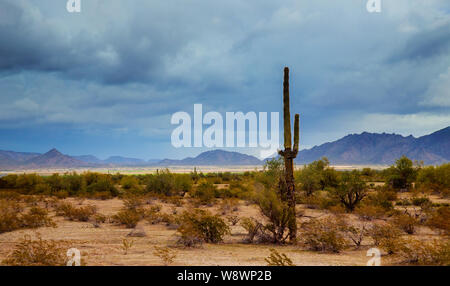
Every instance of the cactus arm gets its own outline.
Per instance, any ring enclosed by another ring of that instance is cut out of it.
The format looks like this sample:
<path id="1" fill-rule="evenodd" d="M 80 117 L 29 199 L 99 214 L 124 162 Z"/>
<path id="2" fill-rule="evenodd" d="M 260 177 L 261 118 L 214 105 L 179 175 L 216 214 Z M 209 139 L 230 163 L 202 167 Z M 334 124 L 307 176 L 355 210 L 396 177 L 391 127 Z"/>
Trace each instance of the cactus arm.
<path id="1" fill-rule="evenodd" d="M 299 114 L 295 114 L 294 127 L 294 148 L 293 146 L 294 156 L 296 156 L 297 155 L 299 146 Z"/>
<path id="2" fill-rule="evenodd" d="M 291 143 L 292 145 L 291 136 L 291 128 L 290 117 L 289 96 L 289 68 L 285 66 L 284 71 L 283 92 L 283 102 L 284 108 L 283 106 L 284 122 L 284 145 L 285 149 L 291 149 Z"/>

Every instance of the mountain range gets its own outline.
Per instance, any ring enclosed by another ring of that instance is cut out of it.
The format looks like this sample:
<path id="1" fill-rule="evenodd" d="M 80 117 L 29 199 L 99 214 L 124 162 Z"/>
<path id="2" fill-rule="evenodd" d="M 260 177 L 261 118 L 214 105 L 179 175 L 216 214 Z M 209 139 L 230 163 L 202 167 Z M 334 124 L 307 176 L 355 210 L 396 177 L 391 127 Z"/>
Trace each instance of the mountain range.
<path id="1" fill-rule="evenodd" d="M 298 164 L 309 163 L 326 156 L 333 165 L 345 164 L 358 165 L 386 165 L 393 164 L 395 160 L 404 155 L 414 160 L 423 161 L 426 165 L 442 164 L 450 161 L 450 126 L 430 134 L 416 138 L 410 135 L 406 137 L 397 134 L 375 133 L 364 132 L 360 134 L 350 134 L 338 140 L 300 151 L 295 161 Z M 165 159 L 161 160 L 147 160 L 117 156 L 112 156 L 104 160 L 98 158 L 92 155 L 73 156 L 65 155 L 55 149 L 52 149 L 45 154 L 26 152 L 0 151 L 0 169 L 19 169 L 28 168 L 32 169 L 45 168 L 60 168 L 122 166 L 198 166 L 213 165 L 217 166 L 232 165 L 260 165 L 264 163 L 256 157 L 240 153 L 221 150 L 206 151 L 195 157 L 190 157 L 180 160 Z"/>

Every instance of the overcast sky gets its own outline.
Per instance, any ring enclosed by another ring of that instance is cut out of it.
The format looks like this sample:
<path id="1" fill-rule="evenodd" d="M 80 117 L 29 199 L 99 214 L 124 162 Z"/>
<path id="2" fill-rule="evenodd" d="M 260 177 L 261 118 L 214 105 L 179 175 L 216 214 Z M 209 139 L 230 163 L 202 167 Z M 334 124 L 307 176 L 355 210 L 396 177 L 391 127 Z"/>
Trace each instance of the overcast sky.
<path id="1" fill-rule="evenodd" d="M 367 13 L 365 0 L 290 0 L 286 1 L 236 0 L 219 1 L 213 0 L 82 0 L 82 13 L 67 13 L 65 0 L 0 0 L 0 150 L 47 152 L 52 146 L 69 155 L 93 154 L 103 158 L 114 155 L 144 158 L 179 158 L 197 154 L 205 149 L 191 148 L 174 149 L 170 143 L 170 135 L 175 126 L 170 124 L 171 115 L 178 111 L 193 112 L 193 103 L 202 103 L 204 111 L 282 112 L 282 72 L 284 65 L 291 68 L 291 112 L 301 113 L 301 148 L 307 148 L 337 139 L 350 133 L 383 132 L 421 136 L 450 125 L 450 0 L 382 0 L 382 13 Z M 257 149 L 237 150 L 257 155 Z"/>

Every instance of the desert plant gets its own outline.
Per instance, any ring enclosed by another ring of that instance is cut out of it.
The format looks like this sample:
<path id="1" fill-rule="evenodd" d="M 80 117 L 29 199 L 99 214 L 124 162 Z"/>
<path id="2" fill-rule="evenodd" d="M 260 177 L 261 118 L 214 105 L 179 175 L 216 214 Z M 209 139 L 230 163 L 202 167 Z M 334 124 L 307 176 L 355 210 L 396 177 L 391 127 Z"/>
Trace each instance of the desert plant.
<path id="1" fill-rule="evenodd" d="M 429 226 L 443 231 L 446 235 L 450 235 L 450 207 L 448 207 L 444 206 L 439 208 L 435 211 L 432 212 L 426 223 Z"/>
<path id="2" fill-rule="evenodd" d="M 22 228 L 36 228 L 44 226 L 47 226 L 56 227 L 56 225 L 48 215 L 48 214 L 47 210 L 39 207 L 33 207 L 27 212 L 29 213 L 22 214 L 20 218 L 20 223 Z"/>
<path id="3" fill-rule="evenodd" d="M 144 204 L 144 200 L 143 197 L 132 193 L 129 193 L 123 196 L 123 203 L 125 208 L 131 210 L 135 210 L 139 208 Z"/>
<path id="4" fill-rule="evenodd" d="M 356 248 L 358 249 L 361 245 L 367 233 L 366 225 L 364 224 L 363 224 L 359 226 L 349 226 L 345 228 L 345 232 L 348 238 L 354 243 Z"/>
<path id="5" fill-rule="evenodd" d="M 379 206 L 375 205 L 370 205 L 364 204 L 356 208 L 355 212 L 362 220 L 366 220 L 369 221 L 375 219 L 377 219 L 383 217 L 386 211 L 385 209 Z"/>
<path id="6" fill-rule="evenodd" d="M 294 163 L 293 161 L 296 157 L 298 153 L 299 139 L 299 114 L 295 114 L 294 121 L 294 144 L 292 147 L 291 130 L 290 108 L 289 83 L 289 68 L 285 66 L 284 70 L 283 93 L 283 100 L 284 142 L 284 150 L 279 150 L 279 155 L 284 158 L 284 173 L 283 178 L 280 178 L 280 196 L 283 202 L 287 204 L 287 226 L 289 230 L 289 241 L 296 242 L 297 226 L 295 215 L 295 207 L 296 203 L 295 194 L 294 169 Z M 274 236 L 280 235 L 279 234 L 278 230 Z M 277 227 L 274 224 L 273 227 Z"/>
<path id="7" fill-rule="evenodd" d="M 227 224 L 217 215 L 213 215 L 208 211 L 197 209 L 190 211 L 186 211 L 181 214 L 180 219 L 180 225 L 177 231 L 181 235 L 180 242 L 185 245 L 188 244 L 192 244 L 189 242 L 206 242 L 217 243 L 223 241 L 223 236 L 230 233 L 230 230 Z"/>
<path id="8" fill-rule="evenodd" d="M 162 247 L 154 246 L 155 250 L 153 253 L 153 254 L 161 259 L 165 267 L 166 266 L 172 264 L 177 255 L 177 252 L 167 247 Z"/>
<path id="9" fill-rule="evenodd" d="M 404 263 L 422 265 L 437 265 L 450 266 L 450 241 L 446 240 L 442 241 L 437 240 L 426 242 L 414 239 L 411 239 L 404 242 L 399 248 L 398 254 L 402 258 Z"/>
<path id="10" fill-rule="evenodd" d="M 417 168 L 413 167 L 413 162 L 405 156 L 403 156 L 397 160 L 396 159 L 395 165 L 386 170 L 385 173 L 387 173 L 386 180 L 389 185 L 393 188 L 398 190 L 401 189 L 406 189 L 404 190 L 411 189 L 412 183 L 415 179 L 417 175 Z"/>
<path id="11" fill-rule="evenodd" d="M 134 244 L 134 240 L 129 240 L 125 238 L 122 241 L 121 249 L 124 251 L 124 255 L 127 255 L 129 250 L 131 249 Z"/>
<path id="12" fill-rule="evenodd" d="M 348 211 L 352 212 L 360 201 L 367 195 L 367 188 L 366 183 L 362 180 L 360 175 L 358 171 L 354 170 L 350 172 L 344 172 L 337 188 L 332 189 L 332 194 L 337 198 Z"/>
<path id="13" fill-rule="evenodd" d="M 65 265 L 67 259 L 66 254 L 67 249 L 66 243 L 49 240 L 43 240 L 39 234 L 37 234 L 37 240 L 32 240 L 30 236 L 27 235 L 15 245 L 15 247 L 9 255 L 1 263 L 5 265 L 16 266 L 61 266 Z"/>
<path id="14" fill-rule="evenodd" d="M 245 217 L 241 219 L 241 223 L 240 224 L 247 232 L 247 236 L 245 240 L 245 241 L 249 243 L 253 243 L 255 237 L 262 231 L 263 227 L 263 225 L 255 219 L 253 218 Z"/>
<path id="15" fill-rule="evenodd" d="M 226 218 L 229 223 L 233 226 L 235 226 L 240 220 L 240 218 L 238 216 L 234 215 L 229 215 L 231 216 L 227 216 Z"/>
<path id="16" fill-rule="evenodd" d="M 279 253 L 278 251 L 274 249 L 270 249 L 270 255 L 264 260 L 266 261 L 268 266 L 295 266 L 292 261 L 287 255 L 283 253 Z"/>
<path id="17" fill-rule="evenodd" d="M 343 222 L 336 218 L 330 217 L 319 219 L 313 219 L 308 222 L 302 223 L 302 229 L 304 230 L 302 240 L 304 245 L 308 248 L 315 251 L 329 252 L 333 252 L 337 253 L 344 249 L 346 245 L 344 234 L 346 227 Z"/>
<path id="18" fill-rule="evenodd" d="M 387 251 L 388 254 L 392 254 L 398 251 L 401 244 L 401 231 L 396 227 L 391 224 L 380 223 L 372 224 L 372 227 L 368 229 L 367 233 L 373 240 L 375 246 L 378 246 Z"/>
<path id="19" fill-rule="evenodd" d="M 268 218 L 269 222 L 268 224 L 264 225 L 264 230 L 266 230 L 272 234 L 272 243 L 284 243 L 288 237 L 285 233 L 292 219 L 296 220 L 294 212 L 294 218 L 291 217 L 290 208 L 288 204 L 279 197 L 276 192 L 270 189 L 264 189 L 259 194 L 257 198 L 257 203 L 259 207 L 261 212 L 264 216 Z"/>
<path id="20" fill-rule="evenodd" d="M 111 217 L 112 221 L 117 224 L 124 225 L 128 228 L 134 228 L 141 219 L 143 215 L 134 210 L 124 209 L 123 209 Z"/>
<path id="21" fill-rule="evenodd" d="M 234 212 L 238 210 L 239 203 L 237 199 L 233 198 L 226 198 L 222 200 L 220 204 L 220 210 L 222 214 L 223 215 L 224 215 L 230 212 Z"/>
<path id="22" fill-rule="evenodd" d="M 393 222 L 398 228 L 402 230 L 408 234 L 413 234 L 418 223 L 417 219 L 416 219 L 410 215 L 405 213 L 405 214 L 396 215 L 393 219 Z"/>

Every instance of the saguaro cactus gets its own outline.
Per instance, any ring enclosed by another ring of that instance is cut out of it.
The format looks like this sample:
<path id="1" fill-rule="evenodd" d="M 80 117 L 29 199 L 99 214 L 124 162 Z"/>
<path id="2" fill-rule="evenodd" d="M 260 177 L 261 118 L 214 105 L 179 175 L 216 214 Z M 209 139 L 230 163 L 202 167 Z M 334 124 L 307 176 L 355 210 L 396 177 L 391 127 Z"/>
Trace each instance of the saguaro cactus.
<path id="1" fill-rule="evenodd" d="M 284 157 L 285 167 L 285 175 L 284 179 L 285 183 L 285 194 L 281 195 L 286 199 L 289 209 L 289 238 L 291 242 L 296 241 L 297 228 L 295 210 L 296 201 L 295 198 L 295 187 L 293 171 L 293 159 L 298 155 L 299 137 L 299 114 L 295 114 L 294 127 L 294 144 L 292 149 L 291 133 L 290 110 L 289 101 L 290 103 L 289 92 L 289 68 L 285 66 L 284 71 L 283 94 L 284 131 L 284 150 L 280 150 L 279 154 Z"/>

